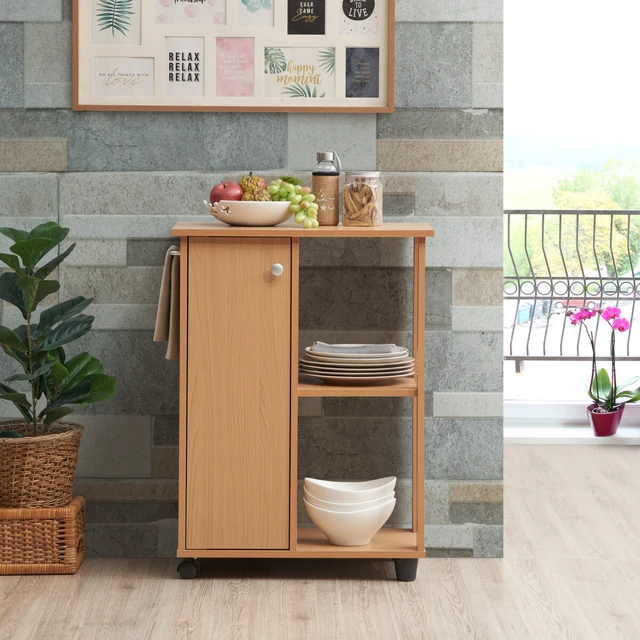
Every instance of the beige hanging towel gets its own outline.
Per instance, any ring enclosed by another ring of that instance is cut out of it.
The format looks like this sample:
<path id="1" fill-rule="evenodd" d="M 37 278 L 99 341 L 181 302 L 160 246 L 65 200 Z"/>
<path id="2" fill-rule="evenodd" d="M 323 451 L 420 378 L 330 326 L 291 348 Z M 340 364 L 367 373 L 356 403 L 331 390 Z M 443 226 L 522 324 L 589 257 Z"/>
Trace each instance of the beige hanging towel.
<path id="1" fill-rule="evenodd" d="M 178 252 L 178 246 L 171 246 L 167 251 L 165 258 L 155 326 L 154 342 L 168 342 L 165 358 L 171 360 L 180 359 L 180 255 L 172 255 L 171 251 Z"/>

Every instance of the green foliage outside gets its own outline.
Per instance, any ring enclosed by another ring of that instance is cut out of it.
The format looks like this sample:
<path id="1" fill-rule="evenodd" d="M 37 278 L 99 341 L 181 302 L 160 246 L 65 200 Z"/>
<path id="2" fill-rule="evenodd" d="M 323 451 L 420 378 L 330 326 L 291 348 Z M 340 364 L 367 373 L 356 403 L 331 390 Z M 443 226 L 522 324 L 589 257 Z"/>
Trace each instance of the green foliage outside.
<path id="1" fill-rule="evenodd" d="M 610 159 L 601 170 L 580 170 L 571 177 L 559 180 L 552 193 L 556 210 L 575 210 L 583 213 L 544 216 L 544 231 L 542 213 L 528 213 L 526 233 L 527 239 L 525 248 L 525 215 L 512 214 L 509 229 L 505 220 L 505 274 L 515 275 L 514 266 L 520 276 L 560 276 L 580 277 L 583 273 L 613 277 L 626 275 L 637 268 L 640 255 L 640 216 L 627 216 L 623 211 L 640 210 L 640 163 Z M 619 215 L 597 211 L 622 211 Z M 510 234 L 511 256 L 507 242 Z"/>

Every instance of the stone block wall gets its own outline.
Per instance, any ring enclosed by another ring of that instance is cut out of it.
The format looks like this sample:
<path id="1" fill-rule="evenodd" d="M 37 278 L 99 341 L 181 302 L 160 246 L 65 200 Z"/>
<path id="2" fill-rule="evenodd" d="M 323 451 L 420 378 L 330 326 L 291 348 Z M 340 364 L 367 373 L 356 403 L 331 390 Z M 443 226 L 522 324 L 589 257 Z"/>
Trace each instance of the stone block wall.
<path id="1" fill-rule="evenodd" d="M 24 228 L 52 219 L 70 227 L 77 249 L 60 269 L 61 296 L 94 296 L 95 331 L 73 348 L 92 351 L 119 380 L 116 396 L 75 417 L 86 426 L 76 488 L 88 500 L 88 552 L 98 556 L 174 555 L 176 540 L 177 486 L 177 363 L 164 361 L 164 346 L 151 342 L 163 258 L 172 225 L 179 220 L 203 218 L 202 199 L 223 178 L 236 178 L 249 169 L 273 176 L 296 172 L 309 179 L 317 150 L 336 149 L 349 169 L 377 168 L 384 172 L 386 220 L 431 221 L 438 236 L 427 244 L 426 427 L 426 543 L 431 556 L 499 556 L 502 552 L 501 285 L 502 267 L 502 8 L 500 0 L 397 0 L 396 113 L 386 115 L 71 112 L 71 12 L 69 0 L 0 0 L 0 56 L 4 62 L 0 90 L 0 225 Z M 411 343 L 411 244 L 402 240 L 357 241 L 306 240 L 302 245 L 301 340 L 388 341 Z M 328 398 L 301 401 L 300 474 L 361 478 L 392 474 L 410 477 L 410 406 L 406 399 Z M 400 481 L 395 523 L 406 523 L 411 516 L 407 481 Z M 2 307 L 2 324 L 20 324 L 12 308 Z M 8 406 L 1 406 L 0 415 L 13 416 Z M 12 367 L 1 359 L 3 375 Z"/>

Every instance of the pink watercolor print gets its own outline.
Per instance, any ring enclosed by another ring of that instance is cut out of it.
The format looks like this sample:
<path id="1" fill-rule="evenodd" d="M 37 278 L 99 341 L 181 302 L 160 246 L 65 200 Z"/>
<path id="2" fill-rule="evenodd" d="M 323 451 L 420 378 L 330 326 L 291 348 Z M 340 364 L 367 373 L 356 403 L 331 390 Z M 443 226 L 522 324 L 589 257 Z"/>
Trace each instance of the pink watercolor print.
<path id="1" fill-rule="evenodd" d="M 254 97 L 254 38 L 216 38 L 216 96 L 221 97 Z"/>
<path id="2" fill-rule="evenodd" d="M 171 4 L 171 0 L 159 0 L 160 5 L 163 7 L 169 7 Z"/>
<path id="3" fill-rule="evenodd" d="M 190 18 L 195 18 L 197 14 L 198 10 L 197 6 L 195 5 L 188 5 L 185 9 L 185 14 Z"/>
<path id="4" fill-rule="evenodd" d="M 163 14 L 159 14 L 157 17 L 157 22 L 161 23 L 165 23 L 166 19 L 166 16 Z"/>

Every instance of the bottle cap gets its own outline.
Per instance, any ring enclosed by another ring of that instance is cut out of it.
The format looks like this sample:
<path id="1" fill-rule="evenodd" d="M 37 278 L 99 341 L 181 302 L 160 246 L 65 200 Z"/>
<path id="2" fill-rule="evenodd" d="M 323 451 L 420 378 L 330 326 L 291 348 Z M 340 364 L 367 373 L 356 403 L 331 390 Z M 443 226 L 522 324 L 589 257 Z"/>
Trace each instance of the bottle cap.
<path id="1" fill-rule="evenodd" d="M 317 155 L 317 161 L 320 162 L 329 162 L 333 163 L 334 161 L 334 152 L 329 151 L 331 152 L 318 152 Z"/>

